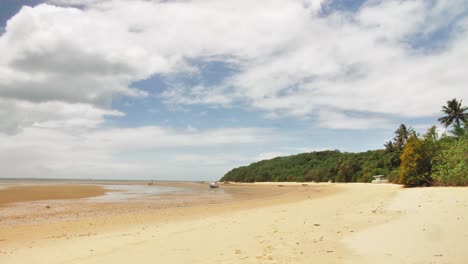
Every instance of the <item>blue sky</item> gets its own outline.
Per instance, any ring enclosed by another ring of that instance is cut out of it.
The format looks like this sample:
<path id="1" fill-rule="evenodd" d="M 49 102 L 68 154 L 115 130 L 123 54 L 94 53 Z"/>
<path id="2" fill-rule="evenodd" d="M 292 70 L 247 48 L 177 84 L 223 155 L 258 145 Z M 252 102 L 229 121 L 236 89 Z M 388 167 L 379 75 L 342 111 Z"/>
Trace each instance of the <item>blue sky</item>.
<path id="1" fill-rule="evenodd" d="M 0 128 L 0 139 L 6 147 L 0 155 L 0 162 L 6 164 L 7 177 L 109 178 L 184 180 L 210 180 L 219 178 L 231 168 L 274 156 L 328 149 L 356 152 L 382 148 L 383 143 L 393 137 L 394 131 L 401 122 L 414 127 L 421 133 L 436 122 L 441 105 L 453 97 L 466 99 L 468 44 L 468 4 L 463 0 L 369 1 L 362 0 L 272 1 L 268 6 L 247 1 L 194 1 L 178 2 L 83 0 L 63 1 L 5 0 L 0 5 L 0 74 L 0 115 L 5 121 Z"/>

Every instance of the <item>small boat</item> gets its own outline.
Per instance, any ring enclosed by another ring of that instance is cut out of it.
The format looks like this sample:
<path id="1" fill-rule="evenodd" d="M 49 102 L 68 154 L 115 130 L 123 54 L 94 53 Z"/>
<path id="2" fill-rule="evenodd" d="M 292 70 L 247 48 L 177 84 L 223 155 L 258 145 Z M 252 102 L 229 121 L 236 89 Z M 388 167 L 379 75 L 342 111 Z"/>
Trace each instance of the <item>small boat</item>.
<path id="1" fill-rule="evenodd" d="M 219 188 L 219 184 L 216 182 L 211 182 L 209 185 L 210 188 Z"/>

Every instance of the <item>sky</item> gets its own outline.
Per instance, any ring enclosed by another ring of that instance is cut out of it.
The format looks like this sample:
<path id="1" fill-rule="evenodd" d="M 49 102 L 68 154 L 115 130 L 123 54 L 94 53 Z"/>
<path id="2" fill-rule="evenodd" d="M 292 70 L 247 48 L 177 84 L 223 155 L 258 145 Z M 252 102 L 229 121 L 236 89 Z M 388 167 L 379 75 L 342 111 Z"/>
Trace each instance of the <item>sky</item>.
<path id="1" fill-rule="evenodd" d="M 306 152 L 334 149 L 350 153 L 383 148 L 383 144 L 392 138 L 399 124 L 404 123 L 422 133 L 437 122 L 441 107 L 448 99 L 457 98 L 468 102 L 468 1 L 462 0 L 280 0 L 259 1 L 239 0 L 158 1 L 152 0 L 1 0 L 0 5 L 0 149 L 1 178 L 149 179 L 160 180 L 216 180 L 233 168 L 260 160 Z"/>

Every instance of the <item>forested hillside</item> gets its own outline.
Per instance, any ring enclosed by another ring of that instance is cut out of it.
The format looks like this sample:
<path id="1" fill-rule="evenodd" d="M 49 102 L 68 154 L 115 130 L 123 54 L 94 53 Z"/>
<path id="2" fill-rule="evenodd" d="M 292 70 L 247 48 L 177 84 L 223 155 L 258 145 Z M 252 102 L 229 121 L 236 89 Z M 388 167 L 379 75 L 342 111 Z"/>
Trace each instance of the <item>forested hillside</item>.
<path id="1" fill-rule="evenodd" d="M 303 182 L 307 181 L 324 182 L 328 181 L 339 182 L 370 182 L 375 175 L 385 175 L 390 181 L 410 186 L 451 185 L 468 185 L 468 107 L 462 106 L 462 102 L 452 98 L 441 110 L 446 115 L 438 119 L 445 128 L 453 128 L 440 136 L 435 126 L 429 128 L 425 134 L 419 135 L 413 129 L 402 124 L 395 132 L 394 139 L 384 144 L 385 149 L 375 150 L 359 153 L 345 153 L 337 151 L 324 151 L 307 153 L 261 161 L 242 167 L 236 168 L 225 174 L 221 181 L 251 182 L 268 181 L 294 181 Z"/>
<path id="2" fill-rule="evenodd" d="M 323 181 L 352 182 L 368 182 L 372 180 L 372 176 L 382 174 L 387 175 L 393 173 L 400 166 L 399 153 L 382 150 L 376 150 L 360 153 L 344 153 L 337 151 L 325 151 L 306 153 L 284 157 L 279 157 L 269 160 L 260 161 L 247 166 L 234 169 L 227 173 L 221 180 L 224 181 L 240 181 L 244 182 L 265 181 L 314 181 L 318 182 Z"/>

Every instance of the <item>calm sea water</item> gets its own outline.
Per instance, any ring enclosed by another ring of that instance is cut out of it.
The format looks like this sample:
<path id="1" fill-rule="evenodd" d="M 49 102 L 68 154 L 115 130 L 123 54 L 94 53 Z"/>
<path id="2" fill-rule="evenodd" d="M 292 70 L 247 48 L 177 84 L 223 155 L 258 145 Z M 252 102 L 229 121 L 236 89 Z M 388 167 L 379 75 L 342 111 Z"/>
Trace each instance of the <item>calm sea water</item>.
<path id="1" fill-rule="evenodd" d="M 174 187 L 158 186 L 152 185 L 115 185 L 101 184 L 99 185 L 106 189 L 110 191 L 105 194 L 106 195 L 89 198 L 86 200 L 95 201 L 117 201 L 126 200 L 139 199 L 147 197 L 151 197 L 153 198 L 159 195 L 163 194 L 181 192 L 185 192 L 190 191 L 186 188 Z"/>
<path id="2" fill-rule="evenodd" d="M 156 200 L 160 199 L 162 195 L 169 194 L 189 194 L 192 198 L 196 196 L 203 197 L 210 196 L 223 196 L 228 195 L 221 189 L 210 189 L 207 184 L 205 188 L 199 188 L 195 189 L 188 187 L 180 187 L 180 183 L 176 185 L 177 187 L 170 186 L 170 182 L 165 182 L 164 186 L 157 185 L 157 182 L 149 186 L 148 181 L 137 181 L 133 180 L 129 181 L 123 180 L 97 180 L 43 179 L 0 179 L 0 190 L 10 186 L 27 185 L 73 184 L 88 185 L 86 184 L 98 185 L 108 190 L 104 195 L 88 198 L 84 198 L 84 200 L 95 202 L 105 202 L 120 201 L 139 200 L 143 201 Z"/>

